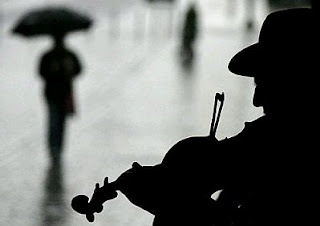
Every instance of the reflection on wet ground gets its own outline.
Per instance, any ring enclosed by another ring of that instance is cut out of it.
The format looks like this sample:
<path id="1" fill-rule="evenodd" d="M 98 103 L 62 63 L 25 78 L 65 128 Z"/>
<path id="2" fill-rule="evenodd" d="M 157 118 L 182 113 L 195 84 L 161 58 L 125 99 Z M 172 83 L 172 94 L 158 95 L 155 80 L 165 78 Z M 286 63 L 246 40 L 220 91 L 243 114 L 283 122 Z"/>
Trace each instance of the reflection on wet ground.
<path id="1" fill-rule="evenodd" d="M 43 197 L 41 207 L 41 211 L 40 215 L 42 219 L 41 221 L 41 225 L 46 226 L 62 225 L 67 225 L 66 223 L 68 218 L 67 213 L 67 206 L 69 206 L 68 200 L 66 200 L 65 193 L 64 177 L 63 170 L 61 164 L 53 164 L 48 167 L 44 180 L 43 188 Z"/>

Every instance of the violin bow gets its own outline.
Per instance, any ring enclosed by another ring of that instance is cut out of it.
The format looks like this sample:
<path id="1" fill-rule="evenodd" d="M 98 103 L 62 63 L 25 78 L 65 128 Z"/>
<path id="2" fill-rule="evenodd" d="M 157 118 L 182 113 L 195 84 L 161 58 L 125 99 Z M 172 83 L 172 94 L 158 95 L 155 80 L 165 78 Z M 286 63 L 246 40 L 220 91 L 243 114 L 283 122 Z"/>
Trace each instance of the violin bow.
<path id="1" fill-rule="evenodd" d="M 222 109 L 224 102 L 224 94 L 223 92 L 221 93 L 216 93 L 214 103 L 213 115 L 211 123 L 210 132 L 209 136 L 215 137 L 217 129 L 219 122 Z M 216 115 L 217 108 L 218 102 L 219 100 L 220 104 L 217 116 Z"/>

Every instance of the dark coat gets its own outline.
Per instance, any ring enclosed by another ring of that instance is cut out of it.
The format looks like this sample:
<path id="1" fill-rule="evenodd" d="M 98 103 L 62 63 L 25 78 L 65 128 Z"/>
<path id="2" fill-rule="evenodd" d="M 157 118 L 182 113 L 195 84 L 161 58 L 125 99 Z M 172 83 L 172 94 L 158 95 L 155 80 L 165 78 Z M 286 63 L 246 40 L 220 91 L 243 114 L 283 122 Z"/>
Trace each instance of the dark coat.
<path id="1" fill-rule="evenodd" d="M 188 46 L 192 45 L 194 41 L 195 41 L 198 34 L 198 17 L 196 9 L 194 7 L 190 7 L 186 14 L 184 24 L 183 26 L 182 37 L 183 46 Z"/>
<path id="2" fill-rule="evenodd" d="M 39 71 L 41 76 L 45 82 L 45 97 L 49 100 L 58 103 L 63 103 L 72 91 L 72 81 L 74 77 L 78 75 L 81 71 L 81 66 L 79 60 L 75 54 L 66 48 L 58 47 L 51 50 L 45 53 L 41 59 Z"/>

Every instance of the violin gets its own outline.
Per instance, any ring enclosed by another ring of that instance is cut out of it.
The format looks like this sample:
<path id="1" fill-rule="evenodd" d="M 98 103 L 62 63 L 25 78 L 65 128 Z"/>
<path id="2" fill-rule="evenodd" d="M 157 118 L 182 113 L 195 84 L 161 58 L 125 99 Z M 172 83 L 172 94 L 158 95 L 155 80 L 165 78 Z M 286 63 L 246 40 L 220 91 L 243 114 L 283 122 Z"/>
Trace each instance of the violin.
<path id="1" fill-rule="evenodd" d="M 218 141 L 215 136 L 219 122 L 224 101 L 224 93 L 216 93 L 214 102 L 212 122 L 211 122 L 209 136 L 201 137 L 190 137 L 180 141 L 174 145 L 166 154 L 160 164 L 154 167 L 146 166 L 142 166 L 135 162 L 132 164 L 132 168 L 124 173 L 129 173 L 142 174 L 146 175 L 145 171 L 147 170 L 148 177 L 144 177 L 150 183 L 158 181 L 165 180 L 167 175 L 181 174 L 186 175 L 190 175 L 187 171 L 190 166 L 190 162 L 195 161 L 197 155 L 193 153 L 195 149 L 201 149 L 208 150 L 208 147 L 212 147 L 212 144 Z M 94 214 L 102 212 L 104 203 L 109 200 L 116 198 L 118 194 L 117 191 L 119 190 L 126 195 L 126 191 L 121 184 L 121 177 L 114 181 L 109 183 L 107 176 L 101 188 L 98 182 L 96 185 L 93 194 L 90 200 L 86 195 L 81 195 L 75 196 L 72 200 L 71 205 L 73 209 L 80 214 L 84 214 L 89 222 L 93 222 L 95 218 Z M 159 203 L 152 203 L 153 200 L 150 194 L 145 194 L 152 190 L 148 188 L 144 192 L 140 192 L 140 196 L 148 196 L 143 198 L 145 200 L 135 200 L 133 201 L 127 196 L 131 202 L 156 215 L 158 207 L 154 207 Z M 165 176 L 162 175 L 162 171 L 170 172 Z M 157 188 L 160 192 L 165 192 L 161 189 Z M 220 105 L 217 111 L 218 101 Z M 175 179 L 170 181 L 171 184 Z M 157 187 L 156 184 L 153 188 Z"/>
<path id="2" fill-rule="evenodd" d="M 109 177 L 105 177 L 104 182 L 102 187 L 100 187 L 99 183 L 96 183 L 95 187 L 94 192 L 89 202 L 89 198 L 85 195 L 78 195 L 73 198 L 71 204 L 72 208 L 77 212 L 86 216 L 86 219 L 90 222 L 94 222 L 95 217 L 93 213 L 98 213 L 102 212 L 103 208 L 103 203 L 109 200 L 111 200 L 117 197 L 118 195 L 117 190 L 120 190 L 120 186 L 117 180 L 109 183 L 108 178 Z M 141 166 L 137 163 L 136 162 L 132 164 L 132 168 L 135 170 L 139 169 Z"/>
<path id="3" fill-rule="evenodd" d="M 78 213 L 86 215 L 86 217 L 89 222 L 93 222 L 95 218 L 93 213 L 98 213 L 102 212 L 103 208 L 102 204 L 108 200 L 110 200 L 116 198 L 118 194 L 117 195 L 116 188 L 116 182 L 109 183 L 108 181 L 108 177 L 107 176 L 104 180 L 104 184 L 101 188 L 99 184 L 97 182 L 91 200 L 90 198 L 90 202 L 89 199 L 86 195 L 79 195 L 73 198 L 71 204 L 72 208 Z"/>

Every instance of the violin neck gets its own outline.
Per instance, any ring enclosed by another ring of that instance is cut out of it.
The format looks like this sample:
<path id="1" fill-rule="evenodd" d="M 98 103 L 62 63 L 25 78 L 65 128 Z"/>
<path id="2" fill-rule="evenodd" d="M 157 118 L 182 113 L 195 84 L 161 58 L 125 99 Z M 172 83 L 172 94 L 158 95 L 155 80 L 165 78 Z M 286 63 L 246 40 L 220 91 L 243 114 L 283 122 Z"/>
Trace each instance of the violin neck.
<path id="1" fill-rule="evenodd" d="M 116 191 L 119 190 L 119 184 L 116 179 L 115 181 L 111 182 L 106 186 L 108 186 L 108 190 L 112 191 Z"/>

